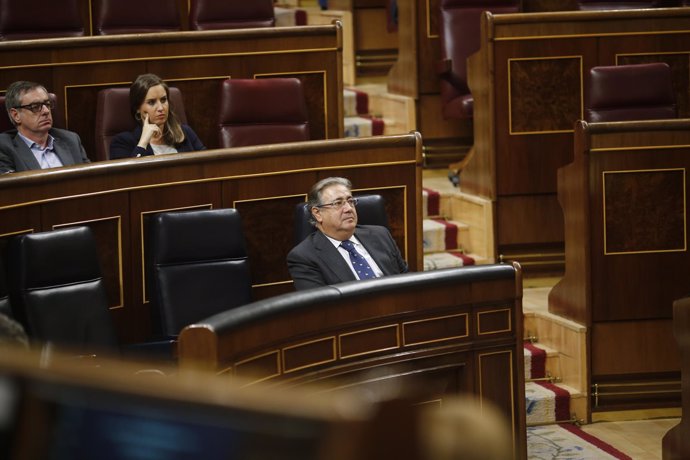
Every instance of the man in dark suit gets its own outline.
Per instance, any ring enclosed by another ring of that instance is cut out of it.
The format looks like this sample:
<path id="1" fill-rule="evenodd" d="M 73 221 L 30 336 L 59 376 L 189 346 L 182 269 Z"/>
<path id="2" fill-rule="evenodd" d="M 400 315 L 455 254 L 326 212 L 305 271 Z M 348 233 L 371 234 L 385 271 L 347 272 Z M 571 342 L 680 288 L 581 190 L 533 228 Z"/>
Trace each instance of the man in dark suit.
<path id="1" fill-rule="evenodd" d="M 317 230 L 290 251 L 287 258 L 288 268 L 297 290 L 301 290 L 348 281 L 377 277 L 407 272 L 408 268 L 393 238 L 385 227 L 357 225 L 356 199 L 352 197 L 350 180 L 344 178 L 332 177 L 320 181 L 312 187 L 308 197 L 308 207 Z"/>
<path id="2" fill-rule="evenodd" d="M 16 130 L 10 130 L 0 134 L 0 174 L 21 171 L 42 169 L 65 166 L 89 162 L 78 135 L 70 131 L 54 128 L 51 110 L 53 106 L 47 90 L 41 84 L 25 81 L 19 81 L 11 84 L 7 90 L 5 97 L 7 113 Z"/>

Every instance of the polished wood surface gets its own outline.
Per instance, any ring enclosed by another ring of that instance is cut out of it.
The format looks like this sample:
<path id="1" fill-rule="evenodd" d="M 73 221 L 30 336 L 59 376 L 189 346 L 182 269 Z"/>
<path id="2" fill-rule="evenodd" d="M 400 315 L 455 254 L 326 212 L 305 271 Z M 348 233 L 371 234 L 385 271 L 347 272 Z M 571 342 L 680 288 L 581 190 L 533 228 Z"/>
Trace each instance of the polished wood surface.
<path id="1" fill-rule="evenodd" d="M 488 265 L 448 270 L 462 276 L 442 278 L 426 271 L 424 280 L 398 275 L 400 282 L 393 282 L 394 276 L 385 278 L 391 282 L 374 289 L 377 280 L 367 282 L 371 289 L 361 296 L 336 295 L 335 289 L 325 292 L 310 303 L 291 305 L 288 296 L 276 300 L 274 305 L 264 303 L 247 307 L 275 313 L 263 315 L 260 320 L 236 322 L 227 316 L 218 315 L 185 328 L 180 335 L 178 346 L 181 369 L 196 368 L 212 369 L 229 377 L 242 376 L 281 387 L 317 383 L 332 392 L 355 388 L 367 391 L 385 383 L 399 387 L 401 391 L 413 390 L 418 404 L 439 404 L 447 396 L 468 393 L 496 404 L 509 419 L 513 428 L 516 458 L 525 458 L 525 426 L 522 312 L 522 278 L 519 264 L 512 267 L 505 265 Z M 351 292 L 352 283 L 344 283 L 343 291 Z"/>
<path id="2" fill-rule="evenodd" d="M 662 441 L 662 459 L 667 460 L 678 460 L 690 458 L 690 298 L 684 297 L 676 300 L 673 304 L 673 330 L 678 349 L 680 350 L 681 360 L 682 396 L 682 416 L 680 421 L 667 432 Z"/>
<path id="3" fill-rule="evenodd" d="M 690 259 L 687 252 L 687 194 L 685 174 L 690 166 L 690 119 L 588 124 L 582 121 L 576 124 L 574 162 L 558 171 L 559 186 L 558 197 L 563 208 L 565 227 L 566 272 L 549 294 L 549 311 L 590 327 L 589 364 L 592 384 L 606 384 L 616 381 L 634 380 L 659 382 L 677 379 L 681 361 L 672 340 L 672 302 L 687 293 L 687 281 L 690 276 Z M 677 401 L 677 393 L 669 399 Z"/>
<path id="4" fill-rule="evenodd" d="M 462 172 L 462 190 L 497 200 L 496 240 L 498 254 L 516 247 L 535 247 L 534 251 L 564 243 L 563 222 L 556 203 L 556 170 L 572 161 L 574 122 L 583 118 L 583 102 L 587 96 L 585 77 L 593 66 L 663 61 L 671 66 L 681 116 L 688 116 L 688 75 L 690 71 L 687 55 L 690 46 L 690 8 L 669 8 L 649 10 L 566 12 L 493 15 L 486 12 L 482 19 L 481 50 L 469 59 L 470 88 L 474 97 L 474 157 Z M 533 208 L 541 208 L 544 215 L 539 219 L 517 219 Z"/>
<path id="5" fill-rule="evenodd" d="M 138 342 L 146 339 L 151 333 L 149 296 L 146 291 L 144 263 L 147 248 L 145 235 L 148 218 L 152 213 L 169 210 L 232 207 L 240 210 L 249 254 L 255 298 L 262 298 L 293 290 L 284 258 L 293 245 L 293 214 L 295 205 L 304 201 L 311 186 L 319 179 L 330 176 L 344 176 L 352 179 L 355 193 L 380 193 L 385 197 L 391 231 L 412 271 L 422 269 L 421 197 L 421 135 L 415 133 L 407 135 L 305 142 L 108 161 L 49 170 L 17 173 L 0 177 L 0 246 L 4 246 L 8 238 L 19 233 L 45 231 L 62 226 L 88 224 L 96 234 L 113 316 L 121 339 L 126 342 Z"/>
<path id="6" fill-rule="evenodd" d="M 0 92 L 16 79 L 38 81 L 58 95 L 58 106 L 64 113 L 65 127 L 79 134 L 87 153 L 92 160 L 103 160 L 95 157 L 96 100 L 98 91 L 104 88 L 129 85 L 140 74 L 149 72 L 157 74 L 171 85 L 181 88 L 188 121 L 207 148 L 218 148 L 218 120 L 221 82 L 227 78 L 261 78 L 290 76 L 300 78 L 304 86 L 309 118 L 311 139 L 339 138 L 343 136 L 342 79 L 342 32 L 340 23 L 330 25 L 213 31 L 199 31 L 46 39 L 0 42 Z"/>

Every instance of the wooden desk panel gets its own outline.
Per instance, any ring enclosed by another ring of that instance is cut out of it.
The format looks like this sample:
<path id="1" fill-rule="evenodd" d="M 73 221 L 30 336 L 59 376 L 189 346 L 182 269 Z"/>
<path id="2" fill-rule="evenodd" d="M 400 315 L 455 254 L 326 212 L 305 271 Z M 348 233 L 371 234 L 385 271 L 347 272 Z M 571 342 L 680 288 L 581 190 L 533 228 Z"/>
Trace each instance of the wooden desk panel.
<path id="1" fill-rule="evenodd" d="M 217 121 L 220 85 L 224 78 L 264 78 L 276 76 L 292 76 L 302 79 L 305 88 L 312 139 L 342 138 L 342 41 L 340 24 L 280 28 L 164 33 L 66 38 L 0 42 L 0 88 L 5 88 L 12 82 L 20 79 L 38 81 L 58 95 L 58 108 L 63 110 L 67 128 L 79 133 L 89 157 L 94 160 L 96 101 L 98 91 L 106 87 L 127 86 L 141 73 L 153 72 L 182 90 L 188 121 L 208 148 L 218 148 Z"/>
<path id="2" fill-rule="evenodd" d="M 498 213 L 495 239 L 499 254 L 513 247 L 536 247 L 535 252 L 564 243 L 562 217 L 555 209 L 556 170 L 572 161 L 573 123 L 583 118 L 584 102 L 587 95 L 586 76 L 594 66 L 664 61 L 670 65 L 674 74 L 681 116 L 690 116 L 688 85 L 690 46 L 690 8 L 669 8 L 650 10 L 605 11 L 492 15 L 487 13 L 482 18 L 481 50 L 469 59 L 470 87 L 475 99 L 475 156 L 462 173 L 463 190 L 496 200 L 498 209 L 507 201 L 504 207 L 515 208 L 511 213 Z M 521 216 L 536 204 L 543 209 L 543 219 L 525 221 L 505 218 L 506 214 Z M 522 227 L 519 239 L 514 232 L 516 226 Z"/>
<path id="3" fill-rule="evenodd" d="M 333 175 L 346 176 L 352 180 L 356 193 L 381 193 L 387 198 L 387 210 L 392 233 L 411 269 L 422 270 L 421 193 L 421 137 L 417 134 L 360 139 L 348 139 L 307 142 L 110 161 L 55 169 L 11 174 L 0 178 L 0 248 L 16 233 L 50 230 L 59 226 L 85 224 L 93 228 L 97 239 L 111 307 L 121 338 L 127 342 L 141 341 L 150 334 L 151 326 L 144 265 L 146 246 L 144 238 L 147 219 L 152 213 L 176 209 L 236 207 L 241 213 L 250 257 L 255 298 L 262 298 L 292 290 L 284 258 L 293 245 L 293 213 L 295 204 L 305 201 L 308 190 L 319 179 Z"/>
<path id="4" fill-rule="evenodd" d="M 672 342 L 672 302 L 687 293 L 690 268 L 687 233 L 688 209 L 687 172 L 690 168 L 690 119 L 660 121 L 576 124 L 574 161 L 558 171 L 558 195 L 564 213 L 566 270 L 565 275 L 549 294 L 549 311 L 586 325 L 590 334 L 589 373 L 592 384 L 655 381 L 677 375 L 680 364 L 677 351 Z M 613 400 L 601 397 L 592 404 L 606 407 Z M 659 393 L 656 403 L 668 403 L 670 395 Z M 626 404 L 641 403 L 630 395 Z"/>

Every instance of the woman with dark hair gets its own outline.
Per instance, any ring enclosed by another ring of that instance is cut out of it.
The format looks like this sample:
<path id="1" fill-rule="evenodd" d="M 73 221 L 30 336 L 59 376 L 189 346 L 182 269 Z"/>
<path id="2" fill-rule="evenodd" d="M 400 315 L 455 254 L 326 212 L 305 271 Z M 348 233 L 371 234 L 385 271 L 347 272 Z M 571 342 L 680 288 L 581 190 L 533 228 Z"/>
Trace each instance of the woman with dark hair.
<path id="1" fill-rule="evenodd" d="M 170 103 L 168 86 L 164 81 L 154 74 L 144 74 L 137 77 L 130 87 L 130 110 L 138 125 L 134 130 L 120 133 L 113 138 L 110 148 L 110 159 L 112 159 L 195 151 L 206 149 L 190 126 L 180 124 Z"/>

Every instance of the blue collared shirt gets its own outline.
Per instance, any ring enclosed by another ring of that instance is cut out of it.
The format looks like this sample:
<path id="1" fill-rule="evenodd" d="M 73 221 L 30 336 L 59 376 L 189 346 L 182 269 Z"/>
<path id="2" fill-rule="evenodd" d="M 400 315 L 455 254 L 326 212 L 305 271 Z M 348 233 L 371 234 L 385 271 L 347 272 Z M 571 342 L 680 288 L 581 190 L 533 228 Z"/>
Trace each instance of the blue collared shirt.
<path id="1" fill-rule="evenodd" d="M 20 133 L 18 133 L 20 137 L 30 149 L 34 155 L 42 170 L 43 169 L 63 166 L 63 164 L 55 152 L 54 147 L 54 137 L 48 134 L 48 141 L 44 149 L 35 142 L 27 138 Z"/>

